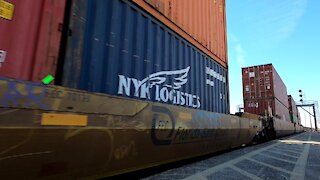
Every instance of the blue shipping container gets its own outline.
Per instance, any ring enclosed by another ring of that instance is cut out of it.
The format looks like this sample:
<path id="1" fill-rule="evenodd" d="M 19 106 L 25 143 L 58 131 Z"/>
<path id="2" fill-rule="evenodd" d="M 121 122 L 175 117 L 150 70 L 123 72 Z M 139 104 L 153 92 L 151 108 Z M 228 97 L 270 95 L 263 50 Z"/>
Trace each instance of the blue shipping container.
<path id="1" fill-rule="evenodd" d="M 96 92 L 164 103 L 222 113 L 229 113 L 228 76 L 227 70 L 222 66 L 160 22 L 129 1 L 123 0 L 78 0 L 73 2 L 70 19 L 68 44 L 64 61 L 62 81 L 63 86 Z"/>

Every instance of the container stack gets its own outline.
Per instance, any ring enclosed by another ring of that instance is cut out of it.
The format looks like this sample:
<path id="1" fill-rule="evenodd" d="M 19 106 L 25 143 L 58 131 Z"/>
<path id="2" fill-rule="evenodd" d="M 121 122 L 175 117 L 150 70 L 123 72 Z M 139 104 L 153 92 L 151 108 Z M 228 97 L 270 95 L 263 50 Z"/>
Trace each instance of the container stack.
<path id="1" fill-rule="evenodd" d="M 4 38 L 0 38 L 0 49 L 7 58 L 1 58 L 0 76 L 39 82 L 49 74 L 56 77 L 56 85 L 88 91 L 163 103 L 227 114 L 229 113 L 229 101 L 226 30 L 225 5 L 224 0 L 211 1 L 207 0 L 199 1 L 183 0 L 176 1 L 152 0 L 77 0 L 73 1 L 57 0 L 27 0 L 23 2 L 12 0 L 11 3 L 15 5 L 12 20 L 0 19 L 0 31 Z"/>
<path id="2" fill-rule="evenodd" d="M 289 112 L 290 114 L 291 122 L 294 123 L 299 123 L 300 121 L 299 112 L 295 102 L 292 96 L 290 95 L 288 95 Z"/>
<path id="3" fill-rule="evenodd" d="M 243 68 L 242 69 L 243 89 L 244 107 L 244 111 L 250 113 L 256 114 L 264 116 L 275 117 L 283 120 L 290 121 L 288 100 L 287 89 L 285 85 L 279 75 L 275 69 L 272 64 L 262 65 Z"/>
<path id="4" fill-rule="evenodd" d="M 174 27 L 172 28 L 181 35 L 185 37 L 185 39 L 190 39 L 184 34 L 186 33 L 197 41 L 193 43 L 201 49 L 207 54 L 218 61 L 222 63 L 224 66 L 227 65 L 226 36 L 225 0 L 214 0 L 216 1 L 208 0 L 138 0 L 134 0 L 138 5 L 161 20 L 161 16 L 156 16 L 159 12 L 168 19 L 171 21 L 162 20 L 169 28 L 172 21 L 175 24 L 172 26 L 178 26 L 178 29 Z"/>

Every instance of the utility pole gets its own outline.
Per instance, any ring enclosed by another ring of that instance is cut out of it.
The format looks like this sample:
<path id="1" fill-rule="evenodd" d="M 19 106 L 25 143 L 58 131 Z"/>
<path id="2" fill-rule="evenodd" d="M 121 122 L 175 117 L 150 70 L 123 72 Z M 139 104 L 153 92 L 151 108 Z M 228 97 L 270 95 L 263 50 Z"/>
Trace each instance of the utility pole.
<path id="1" fill-rule="evenodd" d="M 315 104 L 313 104 L 313 111 L 315 124 L 315 131 L 317 131 L 317 121 L 316 117 Z"/>
<path id="2" fill-rule="evenodd" d="M 305 104 L 303 103 L 303 99 L 302 90 L 299 90 L 299 93 L 301 105 L 297 105 L 297 107 L 301 107 L 303 110 L 307 111 L 310 115 L 314 117 L 315 127 L 315 131 L 316 131 L 318 130 L 317 125 L 317 120 L 316 116 L 315 103 L 309 104 Z M 304 107 L 309 107 L 312 106 L 313 108 L 313 115 L 308 111 L 303 108 Z M 310 125 L 312 129 L 312 125 L 310 121 Z"/>

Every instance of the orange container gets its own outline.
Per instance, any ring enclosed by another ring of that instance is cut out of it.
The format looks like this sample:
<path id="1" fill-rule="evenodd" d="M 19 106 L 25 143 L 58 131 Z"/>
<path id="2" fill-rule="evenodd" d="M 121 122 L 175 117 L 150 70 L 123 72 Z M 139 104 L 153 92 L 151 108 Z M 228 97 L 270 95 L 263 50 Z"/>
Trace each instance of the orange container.
<path id="1" fill-rule="evenodd" d="M 165 24 L 201 50 L 216 60 L 225 67 L 227 67 L 228 58 L 227 57 L 226 23 L 225 0 L 132 0 L 141 7 L 150 13 Z"/>

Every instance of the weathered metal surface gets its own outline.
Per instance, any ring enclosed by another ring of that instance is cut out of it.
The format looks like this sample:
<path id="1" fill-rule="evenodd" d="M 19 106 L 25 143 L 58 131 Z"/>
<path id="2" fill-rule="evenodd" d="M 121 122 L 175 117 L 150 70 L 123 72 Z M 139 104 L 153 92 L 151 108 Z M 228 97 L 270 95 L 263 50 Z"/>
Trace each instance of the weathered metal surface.
<path id="1" fill-rule="evenodd" d="M 245 118 L 258 120 L 262 119 L 260 118 L 262 117 L 256 114 L 253 114 L 244 112 L 240 114 L 242 115 L 239 117 Z"/>
<path id="2" fill-rule="evenodd" d="M 247 112 L 257 114 L 263 116 L 273 116 L 283 120 L 290 121 L 289 111 L 287 107 L 286 107 L 275 98 L 256 98 L 254 99 L 244 99 L 244 111 Z"/>
<path id="3" fill-rule="evenodd" d="M 304 131 L 304 127 L 298 124 L 295 124 L 295 131 L 298 132 L 303 132 Z"/>
<path id="4" fill-rule="evenodd" d="M 149 4 L 176 25 L 187 33 L 193 38 L 199 42 L 212 53 L 219 57 L 225 63 L 227 62 L 226 37 L 226 29 L 225 6 L 225 0 L 200 0 L 202 1 L 196 0 L 133 0 L 144 9 L 148 11 L 152 14 L 155 14 L 152 9 L 149 8 Z M 178 28 L 173 29 L 179 32 Z M 167 24 L 171 24 L 165 21 L 163 22 Z"/>
<path id="5" fill-rule="evenodd" d="M 0 18 L 0 76 L 4 76 L 14 78 L 39 82 L 49 74 L 54 75 L 56 71 L 57 59 L 60 46 L 61 32 L 64 14 L 66 0 L 10 0 L 10 3 L 14 4 L 13 16 L 11 20 Z"/>
<path id="6" fill-rule="evenodd" d="M 67 87 L 108 94 L 170 104 L 221 113 L 229 113 L 228 75 L 227 69 L 182 38 L 177 34 L 130 2 L 118 0 L 79 0 L 73 2 L 70 30 L 72 34 L 68 40 L 68 46 L 64 66 L 62 81 L 62 85 Z"/>
<path id="7" fill-rule="evenodd" d="M 296 129 L 294 124 L 290 122 L 281 120 L 282 119 L 274 118 L 273 119 L 273 123 L 274 129 L 276 132 L 276 136 L 279 137 L 285 136 L 288 135 L 295 133 Z"/>
<path id="8" fill-rule="evenodd" d="M 53 179 L 66 179 L 102 177 L 148 167 L 220 150 L 226 149 L 250 142 L 260 127 L 259 121 L 228 115 L 167 105 L 159 103 L 147 102 L 76 90 L 55 86 L 45 86 L 35 83 L 20 81 L 20 82 L 2 78 L 0 84 L 0 179 L 32 179 L 36 178 Z M 87 123 L 84 127 L 72 125 L 41 125 L 43 114 L 52 114 L 87 116 Z M 73 100 L 75 94 L 79 95 Z M 87 95 L 85 99 L 81 95 Z"/>

